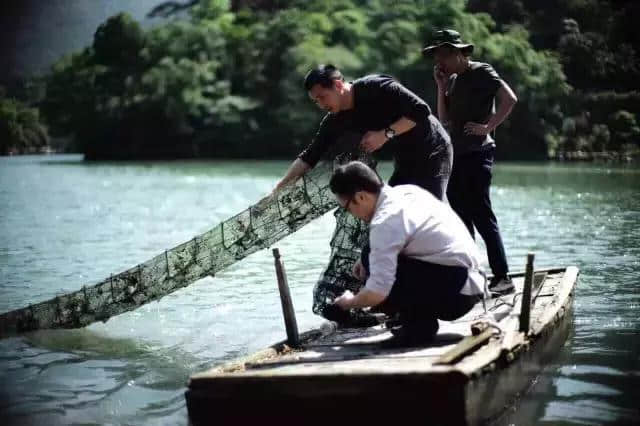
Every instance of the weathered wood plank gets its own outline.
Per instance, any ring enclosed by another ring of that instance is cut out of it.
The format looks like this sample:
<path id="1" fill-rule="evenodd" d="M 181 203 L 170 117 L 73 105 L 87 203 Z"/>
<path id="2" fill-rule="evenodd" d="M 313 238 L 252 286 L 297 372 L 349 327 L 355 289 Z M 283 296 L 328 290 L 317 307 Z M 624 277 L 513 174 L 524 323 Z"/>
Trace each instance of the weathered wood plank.
<path id="1" fill-rule="evenodd" d="M 292 347 L 296 347 L 300 346 L 299 336 L 296 318 L 290 293 L 285 269 L 278 248 L 274 248 L 273 253 L 279 291 L 287 336 L 287 341 Z"/>
<path id="2" fill-rule="evenodd" d="M 535 255 L 532 253 L 527 254 L 527 260 L 525 277 L 522 298 L 520 314 L 520 324 L 519 329 L 521 332 L 528 333 L 530 325 L 531 298 L 531 294 L 533 283 L 533 264 Z"/>
<path id="3" fill-rule="evenodd" d="M 285 355 L 293 350 L 286 344 L 286 341 L 281 341 L 269 347 L 240 358 L 233 360 L 200 373 L 196 373 L 191 376 L 190 381 L 194 379 L 210 379 L 221 373 L 235 372 L 244 370 L 246 363 L 257 362 L 268 359 L 273 359 L 277 357 Z M 320 330 L 310 330 L 300 335 L 300 341 L 304 343 L 317 338 L 320 334 Z"/>
<path id="4" fill-rule="evenodd" d="M 263 353 L 253 361 L 246 359 L 235 368 L 211 371 L 208 375 L 195 375 L 190 382 L 187 397 L 190 419 L 200 418 L 205 425 L 208 413 L 217 417 L 227 412 L 232 420 L 239 414 L 226 409 L 233 400 L 260 412 L 260 418 L 276 418 L 294 402 L 303 422 L 316 407 L 338 400 L 343 404 L 358 404 L 363 401 L 376 406 L 392 402 L 419 406 L 421 411 L 432 411 L 436 423 L 475 424 L 474 419 L 487 419 L 503 408 L 508 395 L 522 389 L 529 377 L 517 369 L 523 359 L 529 359 L 532 352 L 549 351 L 544 345 L 556 328 L 549 326 L 537 337 L 536 323 L 543 322 L 550 324 L 567 311 L 571 293 L 565 290 L 565 283 L 571 287 L 577 277 L 577 273 L 568 277 L 561 271 L 545 270 L 546 274 L 535 271 L 536 294 L 555 294 L 551 297 L 533 298 L 530 314 L 532 327 L 529 337 L 519 331 L 519 313 L 524 276 L 515 276 L 516 294 L 489 300 L 487 316 L 479 304 L 464 317 L 452 322 L 442 322 L 437 345 L 421 348 L 385 349 L 376 344 L 390 336 L 389 331 L 380 326 L 367 329 L 341 329 L 329 336 L 322 336 L 318 333 L 304 341 L 302 350 L 293 350 L 283 343 Z M 484 318 L 494 318 L 503 333 L 489 339 L 451 364 L 436 364 L 445 354 L 460 344 L 460 338 L 469 340 L 470 324 Z M 499 380 L 506 374 L 509 378 L 507 387 Z M 505 390 L 496 399 L 496 389 Z M 451 415 L 454 411 L 458 417 L 454 421 Z M 542 343 L 532 350 L 537 340 Z M 509 352 L 513 359 L 506 359 Z M 371 421 L 381 420 L 374 416 Z"/>
<path id="5" fill-rule="evenodd" d="M 487 343 L 494 333 L 494 328 L 487 328 L 478 335 L 465 337 L 462 341 L 435 361 L 433 365 L 443 365 L 452 364 L 474 351 L 480 346 Z"/>
<path id="6" fill-rule="evenodd" d="M 485 345 L 481 347 L 476 351 L 465 357 L 453 366 L 468 376 L 473 377 L 482 374 L 484 368 L 495 369 L 495 362 L 500 358 L 501 350 L 499 339 L 492 339 Z"/>
<path id="7" fill-rule="evenodd" d="M 573 266 L 567 268 L 563 277 L 560 285 L 556 293 L 553 305 L 552 303 L 535 322 L 532 327 L 531 333 L 535 335 L 540 333 L 548 323 L 552 322 L 552 320 L 565 303 L 571 293 L 574 289 L 574 285 L 577 281 L 578 274 L 579 272 L 577 267 Z"/>

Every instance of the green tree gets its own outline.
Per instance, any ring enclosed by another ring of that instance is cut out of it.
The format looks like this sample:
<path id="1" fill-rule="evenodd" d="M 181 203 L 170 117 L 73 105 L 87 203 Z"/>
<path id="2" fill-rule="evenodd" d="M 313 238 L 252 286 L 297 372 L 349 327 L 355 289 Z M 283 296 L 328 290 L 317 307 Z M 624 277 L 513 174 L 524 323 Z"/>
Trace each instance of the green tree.
<path id="1" fill-rule="evenodd" d="M 140 158 L 186 156 L 292 156 L 310 141 L 322 114 L 308 99 L 301 86 L 304 74 L 319 63 L 333 63 L 341 68 L 348 79 L 375 72 L 391 74 L 434 105 L 436 99 L 431 64 L 422 57 L 421 50 L 437 28 L 456 28 L 476 46 L 473 59 L 488 62 L 513 86 L 520 100 L 508 121 L 498 129 L 499 155 L 503 158 L 538 158 L 567 149 L 593 149 L 618 143 L 630 130 L 617 130 L 610 120 L 625 121 L 613 113 L 635 110 L 639 97 L 632 89 L 640 77 L 636 33 L 615 25 L 634 26 L 627 13 L 634 10 L 630 2 L 583 0 L 541 0 L 537 2 L 494 0 L 487 2 L 456 0 L 395 0 L 391 8 L 387 0 L 188 0 L 165 3 L 153 10 L 164 17 L 182 11 L 181 19 L 172 19 L 146 30 L 125 13 L 110 18 L 97 29 L 92 46 L 58 61 L 47 79 L 47 94 L 41 108 L 54 134 L 73 134 L 88 158 Z"/>
<path id="2" fill-rule="evenodd" d="M 99 26 L 95 32 L 93 44 L 93 58 L 96 63 L 122 70 L 135 69 L 139 63 L 139 52 L 145 44 L 145 35 L 139 24 L 129 14 L 121 13 L 111 17 L 107 21 Z"/>
<path id="3" fill-rule="evenodd" d="M 640 147 L 640 128 L 636 116 L 628 111 L 621 110 L 611 115 L 610 120 L 611 137 L 610 142 L 610 149 L 619 150 L 626 145 Z"/>
<path id="4" fill-rule="evenodd" d="M 37 152 L 42 148 L 48 145 L 49 141 L 49 137 L 46 128 L 40 121 L 38 110 L 34 108 L 30 108 L 15 99 L 0 97 L 0 155 L 6 155 L 10 153 L 30 153 Z"/>
<path id="5" fill-rule="evenodd" d="M 617 137 L 612 129 L 620 124 L 611 120 L 621 120 L 614 113 L 619 110 L 638 111 L 637 83 L 640 78 L 640 53 L 638 49 L 640 38 L 636 25 L 640 3 L 627 0 L 616 1 L 608 0 L 544 0 L 533 2 L 518 0 L 493 0 L 488 2 L 469 0 L 469 9 L 475 12 L 488 12 L 497 22 L 497 27 L 501 32 L 516 24 L 525 26 L 530 34 L 529 39 L 535 48 L 551 50 L 558 54 L 569 85 L 574 89 L 559 98 L 561 106 L 559 116 L 555 118 L 555 127 L 546 134 L 554 150 L 571 149 L 584 143 L 575 141 L 569 142 L 571 137 L 592 143 L 589 149 L 598 150 L 611 147 L 617 149 L 621 139 Z M 580 119 L 586 109 L 592 112 L 589 118 L 592 127 L 581 129 L 574 135 L 562 134 L 562 119 Z"/>

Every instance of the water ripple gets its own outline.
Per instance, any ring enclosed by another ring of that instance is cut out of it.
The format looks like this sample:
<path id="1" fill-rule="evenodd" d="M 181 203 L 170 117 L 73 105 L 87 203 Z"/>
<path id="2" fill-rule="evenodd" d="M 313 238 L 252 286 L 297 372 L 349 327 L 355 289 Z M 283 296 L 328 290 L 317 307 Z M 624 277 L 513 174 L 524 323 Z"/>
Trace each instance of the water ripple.
<path id="1" fill-rule="evenodd" d="M 265 249 L 211 278 L 207 278 L 136 310 L 80 330 L 46 331 L 0 341 L 0 409 L 11 424 L 188 424 L 183 393 L 190 374 L 252 352 L 285 337 L 271 253 Z M 496 166 L 492 197 L 512 270 L 523 270 L 527 252 L 536 252 L 536 266 L 578 265 L 581 270 L 574 309 L 574 333 L 553 363 L 547 367 L 513 419 L 515 424 L 625 424 L 638 419 L 637 402 L 640 396 L 640 170 L 592 165 L 509 164 Z M 67 292 L 139 263 L 202 232 L 268 193 L 289 164 L 285 162 L 179 162 L 85 164 L 76 156 L 0 158 L 0 312 L 13 309 Z M 300 329 L 308 329 L 321 321 L 311 313 L 311 290 L 329 256 L 328 242 L 335 222 L 330 214 L 277 244 L 285 261 Z M 382 174 L 388 176 L 391 166 L 383 164 Z"/>

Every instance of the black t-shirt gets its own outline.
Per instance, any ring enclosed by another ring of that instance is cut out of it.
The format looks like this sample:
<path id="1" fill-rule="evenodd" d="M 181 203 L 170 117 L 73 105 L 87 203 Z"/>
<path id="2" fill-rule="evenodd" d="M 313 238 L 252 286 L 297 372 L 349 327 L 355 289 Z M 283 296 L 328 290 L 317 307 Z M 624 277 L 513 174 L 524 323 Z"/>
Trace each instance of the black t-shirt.
<path id="1" fill-rule="evenodd" d="M 430 154 L 442 145 L 449 142 L 449 137 L 434 116 L 426 102 L 391 77 L 384 75 L 369 75 L 353 81 L 354 105 L 352 109 L 335 113 L 328 113 L 324 118 L 312 142 L 298 157 L 313 167 L 343 133 L 354 132 L 362 135 L 368 131 L 378 131 L 388 127 L 403 116 L 417 123 L 412 129 L 387 141 L 391 146 L 397 169 L 404 169 L 408 174 L 421 169 L 420 165 L 426 163 Z"/>
<path id="2" fill-rule="evenodd" d="M 490 64 L 471 61 L 469 69 L 461 74 L 452 76 L 448 83 L 446 100 L 449 122 L 448 129 L 454 149 L 454 154 L 458 155 L 481 150 L 486 147 L 495 145 L 491 136 L 465 135 L 463 126 L 468 122 L 487 123 L 493 111 L 495 94 L 502 85 L 502 80 Z"/>

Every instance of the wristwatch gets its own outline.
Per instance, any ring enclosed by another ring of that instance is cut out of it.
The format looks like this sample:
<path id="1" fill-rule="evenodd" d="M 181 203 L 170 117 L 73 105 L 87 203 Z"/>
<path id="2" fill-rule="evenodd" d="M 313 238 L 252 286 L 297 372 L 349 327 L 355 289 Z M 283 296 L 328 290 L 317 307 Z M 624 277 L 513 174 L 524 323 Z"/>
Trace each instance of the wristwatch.
<path id="1" fill-rule="evenodd" d="M 396 132 L 393 128 L 389 127 L 388 127 L 384 129 L 384 133 L 386 138 L 389 139 L 393 138 L 396 134 Z"/>

